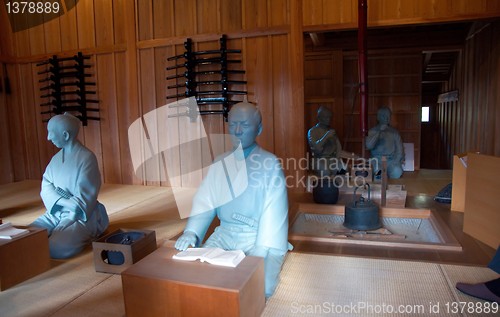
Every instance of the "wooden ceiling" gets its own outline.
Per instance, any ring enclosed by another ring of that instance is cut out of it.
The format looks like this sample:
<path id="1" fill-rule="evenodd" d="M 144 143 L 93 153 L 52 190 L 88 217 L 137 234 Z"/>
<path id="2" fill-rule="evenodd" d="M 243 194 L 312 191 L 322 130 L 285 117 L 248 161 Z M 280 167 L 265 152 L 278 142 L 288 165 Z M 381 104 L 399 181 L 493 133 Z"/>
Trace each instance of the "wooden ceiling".
<path id="1" fill-rule="evenodd" d="M 383 28 L 369 28 L 367 32 L 367 46 L 369 51 L 393 49 L 417 49 L 422 51 L 422 94 L 434 94 L 438 92 L 442 83 L 448 80 L 450 73 L 467 37 L 479 30 L 484 22 L 466 22 L 462 23 L 439 24 Z M 325 50 L 340 49 L 347 51 L 357 51 L 357 30 L 317 33 L 305 34 L 306 52 L 313 52 Z"/>

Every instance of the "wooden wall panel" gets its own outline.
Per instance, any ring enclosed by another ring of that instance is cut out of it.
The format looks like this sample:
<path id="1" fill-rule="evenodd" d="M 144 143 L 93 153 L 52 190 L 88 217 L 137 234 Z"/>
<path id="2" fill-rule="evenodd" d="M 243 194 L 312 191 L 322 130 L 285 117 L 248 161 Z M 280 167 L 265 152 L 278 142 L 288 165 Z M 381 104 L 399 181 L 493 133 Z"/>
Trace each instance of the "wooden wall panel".
<path id="1" fill-rule="evenodd" d="M 197 2 L 196 0 L 174 0 L 174 10 L 173 14 L 175 35 L 178 36 L 189 36 L 197 33 L 197 27 L 196 23 L 197 19 L 197 12 L 196 8 Z M 141 24 L 146 22 L 139 21 L 140 25 Z"/>
<path id="2" fill-rule="evenodd" d="M 154 24 L 153 15 L 153 5 L 152 0 L 143 0 L 137 8 L 137 19 L 141 22 L 137 24 L 138 32 L 138 40 L 148 40 L 153 38 L 153 22 Z"/>
<path id="3" fill-rule="evenodd" d="M 77 6 L 75 7 L 76 11 L 77 19 L 77 28 L 78 48 L 80 49 L 91 48 L 95 47 L 95 39 L 97 30 L 95 30 L 95 25 L 94 4 L 94 0 L 79 0 Z"/>
<path id="4" fill-rule="evenodd" d="M 306 54 L 305 61 L 305 82 L 304 86 L 306 106 L 305 107 L 305 126 L 304 137 L 307 131 L 317 123 L 317 110 L 322 106 L 329 108 L 333 114 L 331 125 L 335 130 L 341 141 L 344 141 L 344 136 L 349 137 L 344 134 L 344 124 L 347 124 L 344 119 L 343 98 L 344 98 L 343 73 L 343 52 L 339 50 L 317 54 Z M 348 92 L 346 98 L 350 97 Z"/>
<path id="5" fill-rule="evenodd" d="M 244 41 L 243 53 L 245 57 L 245 64 L 248 95 L 248 101 L 255 103 L 259 108 L 263 117 L 263 133 L 258 139 L 259 144 L 264 148 L 269 150 L 274 148 L 274 114 L 272 106 L 273 102 L 273 93 L 274 89 L 272 79 L 270 72 L 272 61 L 270 51 L 270 39 L 267 37 L 258 37 L 254 38 L 249 38 Z"/>
<path id="6" fill-rule="evenodd" d="M 4 63 L 0 63 L 1 69 L 0 77 L 2 78 L 0 85 L 1 85 L 2 89 L 0 93 L 0 148 L 2 149 L 0 152 L 0 162 L 2 166 L 0 170 L 0 184 L 6 183 L 14 181 L 14 176 L 12 164 L 13 158 L 11 151 L 10 137 L 11 131 L 10 127 L 8 103 L 8 96 L 5 90 L 6 86 L 6 79 L 4 71 L 6 67 Z"/>
<path id="7" fill-rule="evenodd" d="M 59 19 L 53 19 L 43 24 L 44 37 L 41 38 L 45 40 L 45 52 L 50 53 L 57 53 L 61 51 L 61 38 L 60 36 L 61 32 L 60 27 L 60 23 Z"/>
<path id="8" fill-rule="evenodd" d="M 76 9 L 72 9 L 65 12 L 59 19 L 60 28 L 61 50 L 63 51 L 74 50 L 78 48 L 78 37 L 74 35 L 77 34 L 77 22 Z M 66 0 L 65 3 L 70 5 L 70 7 L 75 7 L 75 0 L 70 1 Z"/>
<path id="9" fill-rule="evenodd" d="M 283 167 L 285 171 L 286 176 L 291 176 L 292 183 L 287 181 L 286 184 L 289 191 L 304 191 L 306 187 L 306 171 L 300 163 L 302 159 L 306 156 L 306 147 L 304 137 L 304 101 L 305 97 L 304 88 L 304 48 L 303 39 L 302 10 L 301 1 L 290 1 L 289 6 L 290 32 L 287 38 L 289 71 L 288 79 L 289 103 L 287 118 L 287 141 L 289 149 L 285 156 L 279 156 L 287 161 L 292 158 L 294 164 L 285 163 Z"/>
<path id="10" fill-rule="evenodd" d="M 242 27 L 245 29 L 249 29 L 262 27 L 266 27 L 268 24 L 268 19 L 269 19 L 267 7 L 268 7 L 268 0 L 243 0 L 243 6 Z"/>
<path id="11" fill-rule="evenodd" d="M 357 2 L 338 0 L 331 1 L 323 1 L 323 16 L 325 21 L 338 21 L 341 23 L 351 23 L 352 21 L 356 21 L 357 17 L 357 11 L 358 9 Z"/>
<path id="12" fill-rule="evenodd" d="M 220 34 L 228 34 L 230 47 L 242 48 L 243 67 L 248 71 L 241 79 L 248 81 L 249 100 L 257 103 L 264 116 L 264 133 L 259 139 L 259 143 L 282 158 L 301 157 L 305 155 L 305 123 L 312 121 L 313 116 L 304 118 L 304 86 L 326 89 L 328 82 L 321 79 L 316 84 L 304 83 L 302 32 L 312 30 L 343 29 L 356 27 L 357 0 L 80 0 L 73 6 L 69 1 L 65 1 L 71 9 L 60 17 L 38 26 L 14 33 L 0 32 L 0 60 L 8 62 L 8 70 L 14 93 L 8 96 L 0 95 L 4 116 L 0 116 L 0 126 L 9 127 L 9 137 L 2 136 L 1 142 L 8 142 L 8 155 L 3 154 L 2 161 L 13 172 L 0 174 L 0 183 L 39 176 L 56 149 L 46 139 L 46 124 L 41 122 L 38 76 L 35 64 L 55 54 L 69 56 L 80 50 L 91 56 L 92 70 L 97 81 L 102 120 L 89 122 L 89 126 L 83 128 L 80 139 L 97 154 L 105 182 L 121 182 L 125 184 L 140 184 L 145 183 L 133 173 L 127 131 L 130 124 L 150 110 L 158 108 L 164 104 L 163 96 L 170 93 L 165 80 L 165 57 L 183 52 L 182 44 L 187 37 L 192 37 L 197 48 L 217 47 Z M 369 0 L 369 22 L 371 26 L 459 20 L 499 16 L 500 6 L 497 1 L 435 0 L 408 1 L 402 0 Z M 488 115 L 477 116 L 475 109 L 459 104 L 458 111 L 446 115 L 446 122 L 461 122 L 470 128 L 479 119 L 486 128 L 468 133 L 455 129 L 442 129 L 448 141 L 457 145 L 467 142 L 500 151 L 500 139 L 478 140 L 483 133 L 492 133 L 492 118 L 498 118 L 500 112 L 488 105 Z M 498 75 L 498 62 L 485 55 L 483 61 L 489 68 L 477 69 L 479 62 L 463 62 L 466 69 L 476 73 L 464 85 L 464 100 L 470 100 L 467 105 L 476 102 L 477 96 L 472 91 L 489 76 L 490 87 L 498 83 L 498 76 L 492 76 L 491 69 Z M 350 106 L 338 101 L 340 97 L 347 101 L 350 92 L 349 87 L 338 86 L 338 91 L 325 95 L 325 99 L 307 103 L 308 111 L 324 103 L 336 109 Z M 479 56 L 481 46 L 487 46 L 498 55 L 498 47 L 486 40 L 469 45 L 477 48 L 465 50 L 466 59 Z M 210 131 L 225 131 L 225 125 L 219 117 L 205 117 L 204 120 Z M 344 75 L 344 81 L 349 82 L 348 61 L 338 64 L 334 57 L 333 71 Z M 401 92 L 407 92 L 413 80 L 401 81 L 387 81 L 383 84 L 393 85 Z M 0 18 L 1 31 L 10 30 L 3 5 Z M 405 104 L 404 99 L 377 96 L 379 101 Z M 498 101 L 498 92 L 488 89 L 480 93 Z M 350 128 L 356 130 L 360 125 L 355 113 Z M 337 116 L 335 125 L 345 124 L 344 118 Z M 407 119 L 397 119 L 398 124 L 407 125 Z M 39 150 L 31 153 L 31 143 Z M 167 180 L 161 179 L 161 185 L 168 185 Z M 20 90 L 30 95 L 19 96 Z M 36 127 L 28 131 L 36 119 Z M 30 162 L 31 154 L 38 158 Z"/>
<path id="13" fill-rule="evenodd" d="M 0 11 L 0 28 L 2 31 L 0 37 L 0 61 L 6 61 L 7 58 L 15 55 L 14 41 L 14 37 L 8 15 L 6 10 L 2 8 Z"/>
<path id="14" fill-rule="evenodd" d="M 291 23 L 289 14 L 290 10 L 290 0 L 268 0 L 268 9 L 267 13 L 268 19 L 268 26 L 276 26 L 287 25 Z M 294 1 L 296 0 L 291 0 Z"/>
<path id="15" fill-rule="evenodd" d="M 89 121 L 89 126 L 83 128 L 78 139 L 96 153 L 105 180 L 112 182 L 134 183 L 136 179 L 127 164 L 130 160 L 127 139 L 122 136 L 127 134 L 128 122 L 133 121 L 126 114 L 134 112 L 124 108 L 122 130 L 118 133 L 119 121 L 117 117 L 118 110 L 116 100 L 130 91 L 130 82 L 119 85 L 120 80 L 127 80 L 127 75 L 114 79 L 115 67 L 113 63 L 115 59 L 113 53 L 115 40 L 119 43 L 126 43 L 127 27 L 134 18 L 130 19 L 124 13 L 130 1 L 122 0 L 91 1 L 81 0 L 77 6 L 66 12 L 58 19 L 51 20 L 46 23 L 12 34 L 16 48 L 15 53 L 19 58 L 20 65 L 14 69 L 16 74 L 14 85 L 18 85 L 23 94 L 4 98 L 6 104 L 17 104 L 21 115 L 17 118 L 18 114 L 10 111 L 16 118 L 15 122 L 25 128 L 15 127 L 19 136 L 9 140 L 10 147 L 14 146 L 17 165 L 24 164 L 24 168 L 18 167 L 13 168 L 12 178 L 1 179 L 0 182 L 32 178 L 39 179 L 50 159 L 57 149 L 47 140 L 46 123 L 41 121 L 48 117 L 40 115 L 40 104 L 49 100 L 40 97 L 40 84 L 38 80 L 44 77 L 36 73 L 41 69 L 35 66 L 36 62 L 49 58 L 52 54 L 73 55 L 79 48 L 92 57 L 90 63 L 93 67 L 91 71 L 98 83 L 98 96 L 103 98 L 100 103 L 102 122 Z M 132 102 L 123 97 L 123 105 L 131 106 Z M 102 56 L 93 54 L 106 50 L 110 52 Z M 114 138 L 121 133 L 120 143 Z M 117 163 L 117 158 L 124 161 L 124 164 Z M 101 136 L 101 129 L 108 135 Z M 122 75 L 126 75 L 129 70 L 125 69 Z M 20 143 L 18 138 L 24 139 L 24 143 Z M 2 43 L 6 41 L 2 35 Z M 120 62 L 126 61 L 121 57 Z M 132 23 L 132 30 L 136 29 Z M 115 118 L 109 120 L 110 115 Z M 122 49 L 117 47 L 117 52 Z M 22 149 L 17 147 L 17 142 Z"/>
<path id="16" fill-rule="evenodd" d="M 27 144 L 25 140 L 25 126 L 22 100 L 20 75 L 19 72 L 19 65 L 7 65 L 7 73 L 11 82 L 11 92 L 6 99 L 6 109 L 7 115 L 5 119 L 9 124 L 10 135 L 9 142 L 11 151 L 12 163 L 13 181 L 20 181 L 28 178 L 27 171 L 27 162 L 28 158 L 26 154 L 26 148 Z"/>
<path id="17" fill-rule="evenodd" d="M 23 49 L 20 45 L 19 50 L 23 57 L 25 52 L 28 55 L 37 55 L 46 53 L 45 42 L 44 29 L 44 25 L 38 25 L 27 30 L 19 32 L 15 35 L 23 37 L 23 32 L 28 32 L 29 36 L 29 45 L 26 45 Z M 24 43 L 26 42 L 16 41 L 16 44 L 20 43 Z M 28 52 L 29 49 L 29 54 Z"/>
<path id="18" fill-rule="evenodd" d="M 219 0 L 198 0 L 196 8 L 197 12 L 196 11 L 197 21 L 196 23 L 197 27 L 197 33 L 203 34 L 204 33 L 217 33 L 220 29 L 220 25 Z"/>
<path id="19" fill-rule="evenodd" d="M 26 31 L 22 32 L 17 32 L 14 36 L 13 38 L 16 52 L 19 54 L 24 55 L 30 55 L 31 40 L 30 33 Z M 18 20 L 20 24 L 21 23 L 26 24 L 28 23 L 28 17 L 24 17 L 20 16 Z M 44 29 L 39 27 L 39 31 Z M 40 38 L 39 41 L 41 40 Z"/>
<path id="20" fill-rule="evenodd" d="M 101 174 L 103 179 L 103 169 L 104 171 L 103 162 L 103 149 L 102 145 L 101 132 L 100 121 L 89 120 L 87 126 L 80 129 L 79 135 L 83 138 L 83 142 L 85 146 L 91 150 L 96 156 Z M 92 65 L 97 65 L 97 57 L 93 56 L 87 63 Z M 93 74 L 93 75 L 89 80 L 97 82 L 97 74 Z"/>
<path id="21" fill-rule="evenodd" d="M 127 32 L 131 27 L 135 32 L 135 23 L 133 24 L 127 18 L 126 14 L 124 14 L 124 9 L 126 11 L 127 5 L 131 5 L 129 0 L 113 0 L 113 22 L 114 38 L 115 44 L 120 44 L 127 43 Z M 158 14 L 164 14 L 166 13 L 159 9 Z M 167 1 L 161 1 L 162 3 Z"/>
<path id="22" fill-rule="evenodd" d="M 101 174 L 101 176 L 104 180 L 103 173 L 104 169 L 103 162 L 103 150 L 101 138 L 100 123 L 97 121 L 89 120 L 88 125 L 84 128 L 80 130 L 80 134 L 83 138 L 83 142 L 85 146 L 93 152 L 96 156 L 99 167 Z"/>
<path id="23" fill-rule="evenodd" d="M 113 54 L 103 54 L 97 56 L 96 66 L 97 74 L 98 92 L 100 125 L 103 163 L 102 168 L 103 179 L 108 183 L 122 184 L 120 145 L 120 138 L 118 120 L 118 116 L 117 91 L 115 73 L 115 63 Z"/>
<path id="24" fill-rule="evenodd" d="M 225 32 L 229 32 L 239 30 L 241 30 L 242 26 L 242 12 L 241 1 L 227 0 L 219 0 L 220 2 L 219 13 L 220 11 L 221 30 L 225 30 Z"/>
<path id="25" fill-rule="evenodd" d="M 38 84 L 38 80 L 43 79 L 45 75 L 41 74 L 37 74 L 40 70 L 35 63 L 30 63 L 31 69 L 32 77 L 35 83 L 31 92 L 33 95 L 33 104 L 34 110 L 31 114 L 34 118 L 36 120 L 34 126 L 31 128 L 36 129 L 38 140 L 33 140 L 37 146 L 39 154 L 39 171 L 43 174 L 47 165 L 50 161 L 51 157 L 56 153 L 58 149 L 49 141 L 47 139 L 48 134 L 47 131 L 47 123 L 42 121 L 46 118 L 46 115 L 42 115 L 40 109 L 39 105 L 48 101 L 48 98 L 42 98 L 40 93 Z"/>
<path id="26" fill-rule="evenodd" d="M 167 93 L 167 83 L 166 79 L 167 75 L 166 69 L 167 63 L 167 58 L 174 55 L 172 47 L 159 47 L 154 49 L 155 80 L 155 90 L 156 108 L 164 107 L 171 101 L 166 99 Z M 169 170 L 165 171 L 166 162 L 164 160 L 168 159 L 169 160 L 176 159 L 172 157 L 165 158 L 162 153 L 160 163 L 160 181 L 161 185 L 166 186 L 170 186 L 170 183 L 168 179 L 168 171 Z M 159 133 L 159 146 L 163 141 L 163 137 L 167 138 L 169 136 L 162 136 L 160 131 Z"/>
<path id="27" fill-rule="evenodd" d="M 272 61 L 270 71 L 272 78 L 272 83 L 273 91 L 279 92 L 273 95 L 274 116 L 273 120 L 274 132 L 273 137 L 274 141 L 274 153 L 280 157 L 286 157 L 287 149 L 287 142 L 286 138 L 287 134 L 287 119 L 291 110 L 288 106 L 290 103 L 290 96 L 285 94 L 285 91 L 287 83 L 287 51 L 287 36 L 275 36 L 270 43 L 271 55 Z M 272 151 L 273 149 L 267 149 Z"/>
<path id="28" fill-rule="evenodd" d="M 144 115 L 156 109 L 156 102 L 155 85 L 153 81 L 155 77 L 155 69 L 154 48 L 141 50 L 139 52 L 139 59 L 140 69 L 139 73 L 140 79 L 140 104 L 141 114 Z M 146 184 L 151 185 L 160 185 L 160 166 L 158 160 L 154 160 L 144 166 L 145 168 Z M 154 147 L 158 148 L 158 144 L 152 144 L 149 142 L 155 142 L 155 139 L 147 139 L 143 141 L 144 151 L 148 151 Z M 155 131 L 149 131 L 147 135 L 155 133 Z"/>
<path id="29" fill-rule="evenodd" d="M 119 147 L 119 154 L 121 165 L 121 178 L 123 184 L 140 184 L 141 180 L 136 175 L 132 163 L 130 152 L 130 148 L 128 140 L 128 128 L 139 115 L 139 109 L 138 104 L 133 95 L 130 94 L 131 88 L 131 84 L 129 80 L 130 65 L 127 61 L 126 53 L 118 53 L 114 56 L 116 68 L 115 69 L 116 88 L 117 94 L 116 93 L 117 113 L 118 139 L 113 142 L 117 142 Z"/>
<path id="30" fill-rule="evenodd" d="M 94 2 L 95 21 L 94 20 L 95 26 L 96 43 L 97 47 L 104 46 L 109 46 L 114 44 L 114 36 L 113 13 L 113 0 L 101 0 Z"/>
<path id="31" fill-rule="evenodd" d="M 320 25 L 325 23 L 323 17 L 323 0 L 302 0 L 303 6 L 302 10 L 303 12 L 303 26 L 316 25 Z M 337 21 L 333 19 L 336 17 L 331 17 L 332 21 Z"/>
<path id="32" fill-rule="evenodd" d="M 154 0 L 153 3 L 153 23 L 154 37 L 155 39 L 162 38 L 166 38 L 170 37 L 174 34 L 173 29 L 173 20 L 165 17 L 170 16 L 173 9 L 173 0 Z"/>
<path id="33" fill-rule="evenodd" d="M 132 162 L 130 151 L 130 146 L 128 140 L 128 128 L 139 116 L 140 112 L 139 101 L 139 85 L 138 60 L 136 30 L 136 24 L 126 23 L 135 19 L 135 3 L 127 0 L 119 0 L 126 2 L 121 2 L 120 10 L 118 10 L 123 18 L 123 33 L 127 48 L 125 53 L 115 53 L 115 63 L 122 66 L 116 68 L 117 88 L 117 102 L 120 107 L 119 115 L 120 135 L 120 153 L 122 160 L 122 178 L 125 184 L 143 184 L 142 180 L 136 175 Z"/>
<path id="34" fill-rule="evenodd" d="M 492 35 L 494 40 L 492 43 L 497 43 L 491 50 L 492 61 L 491 66 L 490 87 L 490 93 L 488 97 L 489 100 L 493 100 L 492 104 L 495 108 L 495 112 L 491 116 L 494 117 L 495 126 L 492 134 L 496 137 L 493 138 L 493 149 L 490 153 L 496 156 L 500 156 L 500 124 L 497 123 L 500 122 L 500 89 L 496 89 L 495 87 L 500 87 L 500 59 L 493 57 L 500 56 L 500 45 L 498 45 L 499 40 L 496 32 L 500 32 L 500 28 L 497 24 L 492 31 Z"/>
<path id="35" fill-rule="evenodd" d="M 23 132 L 25 141 L 21 143 L 25 146 L 25 152 L 27 157 L 26 164 L 26 176 L 30 179 L 41 179 L 42 175 L 39 168 L 40 166 L 40 158 L 38 148 L 32 145 L 38 143 L 38 136 L 36 127 L 37 125 L 36 116 L 34 113 L 38 112 L 40 108 L 35 102 L 35 96 L 34 98 L 35 89 L 33 85 L 34 80 L 32 78 L 32 69 L 30 64 L 24 64 L 19 66 L 19 78 L 30 79 L 21 81 L 19 89 L 24 92 L 19 96 L 22 98 L 19 104 L 23 109 L 22 120 L 25 123 Z"/>
<path id="36" fill-rule="evenodd" d="M 438 109 L 441 128 L 441 140 L 445 151 L 444 166 L 451 167 L 453 154 L 479 151 L 484 154 L 500 156 L 500 136 L 497 125 L 500 109 L 500 95 L 497 90 L 500 78 L 499 68 L 500 62 L 500 37 L 498 33 L 500 29 L 500 22 L 493 22 L 466 42 L 463 54 L 456 64 L 453 73 L 461 74 L 463 69 L 463 75 L 452 76 L 449 82 L 443 86 L 443 92 L 459 90 L 459 100 L 455 102 L 447 102 L 439 104 Z"/>
<path id="37" fill-rule="evenodd" d="M 342 51 L 324 52 L 319 53 L 306 52 L 305 88 L 306 112 L 306 130 L 317 122 L 315 112 L 321 104 L 328 107 L 334 112 L 332 127 L 337 131 L 344 150 L 361 155 L 363 154 L 360 126 L 358 83 L 358 71 L 357 58 L 352 52 L 346 52 L 344 58 Z M 415 167 L 419 169 L 420 141 L 420 79 L 421 55 L 417 53 L 405 53 L 388 50 L 386 52 L 369 53 L 368 66 L 369 81 L 368 124 L 369 129 L 377 124 L 376 113 L 381 106 L 389 106 L 392 111 L 391 125 L 398 129 L 405 143 L 414 143 L 415 151 Z"/>
<path id="38" fill-rule="evenodd" d="M 367 0 L 368 16 L 368 26 L 380 26 L 449 21 L 470 20 L 487 17 L 496 17 L 500 16 L 500 6 L 496 0 L 480 0 L 476 1 L 462 0 L 421 0 L 417 1 L 399 0 Z M 302 0 L 303 6 L 303 23 L 305 31 L 331 29 L 345 29 L 357 27 L 357 14 L 358 0 L 339 0 L 342 5 L 338 5 L 328 11 L 329 12 L 336 10 L 342 14 L 324 14 L 328 10 L 324 10 L 326 6 L 334 6 L 336 1 L 328 0 Z"/>

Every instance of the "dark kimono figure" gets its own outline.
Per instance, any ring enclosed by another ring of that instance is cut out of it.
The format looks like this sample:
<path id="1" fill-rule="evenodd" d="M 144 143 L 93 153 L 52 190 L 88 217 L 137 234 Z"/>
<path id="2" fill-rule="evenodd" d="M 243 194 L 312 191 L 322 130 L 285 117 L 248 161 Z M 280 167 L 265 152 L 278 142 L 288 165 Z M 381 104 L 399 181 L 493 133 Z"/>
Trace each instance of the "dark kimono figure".
<path id="1" fill-rule="evenodd" d="M 381 162 L 384 155 L 387 159 L 387 169 L 388 177 L 394 179 L 400 178 L 403 173 L 403 166 L 405 157 L 402 139 L 398 131 L 394 128 L 390 126 L 391 110 L 387 107 L 383 107 L 378 110 L 377 115 L 378 124 L 374 127 L 370 129 L 366 138 L 366 147 L 371 153 L 372 162 L 374 163 L 373 169 L 376 175 L 382 168 Z"/>
<path id="2" fill-rule="evenodd" d="M 462 292 L 468 295 L 481 299 L 493 302 L 500 303 L 500 278 L 496 278 L 485 282 L 473 284 L 465 283 L 460 282 L 456 284 L 456 288 Z M 500 274 L 500 245 L 493 259 L 489 263 L 488 267 L 495 272 Z"/>
<path id="3" fill-rule="evenodd" d="M 308 131 L 307 137 L 309 146 L 312 156 L 311 169 L 313 173 L 321 178 L 326 177 L 335 176 L 338 171 L 342 169 L 342 164 L 340 160 L 341 145 L 337 135 L 334 129 L 330 127 L 330 123 L 332 116 L 332 112 L 327 108 L 322 106 L 318 109 L 317 116 L 318 123 Z"/>
<path id="4" fill-rule="evenodd" d="M 82 251 L 85 246 L 98 237 L 108 228 L 109 220 L 105 207 L 97 199 L 101 184 L 101 179 L 97 161 L 94 154 L 77 140 L 80 125 L 80 121 L 75 117 L 69 114 L 53 116 L 48 123 L 48 140 L 61 150 L 53 156 L 47 167 L 43 176 L 40 195 L 47 211 L 30 225 L 48 229 L 50 257 L 60 259 L 72 257 Z"/>
<path id="5" fill-rule="evenodd" d="M 215 159 L 193 199 L 193 207 L 184 232 L 174 246 L 179 250 L 184 250 L 191 246 L 196 247 L 200 246 L 213 219 L 217 216 L 221 222 L 202 247 L 217 247 L 226 250 L 241 250 L 247 255 L 264 257 L 265 273 L 265 296 L 270 297 L 274 292 L 279 280 L 279 275 L 286 253 L 291 247 L 288 242 L 288 202 L 285 178 L 281 165 L 276 156 L 258 146 L 255 140 L 262 130 L 262 118 L 259 110 L 252 103 L 243 102 L 233 105 L 228 115 L 229 131 L 233 145 L 233 150 L 225 153 Z M 227 202 L 228 191 L 234 198 Z M 228 175 L 226 170 L 232 170 L 232 175 Z M 226 168 L 217 168 L 224 163 Z M 231 180 L 227 186 L 229 177 Z"/>

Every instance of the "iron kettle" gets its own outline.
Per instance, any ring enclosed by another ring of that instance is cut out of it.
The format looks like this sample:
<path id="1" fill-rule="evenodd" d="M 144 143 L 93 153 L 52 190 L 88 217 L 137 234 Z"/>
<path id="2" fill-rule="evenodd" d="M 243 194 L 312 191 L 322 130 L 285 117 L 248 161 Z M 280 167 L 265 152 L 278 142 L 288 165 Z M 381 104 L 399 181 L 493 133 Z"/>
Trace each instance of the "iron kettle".
<path id="1" fill-rule="evenodd" d="M 379 216 L 379 207 L 375 203 L 370 200 L 370 188 L 369 184 L 365 184 L 364 186 L 368 186 L 368 200 L 361 196 L 359 200 L 356 200 L 356 192 L 358 188 L 362 186 L 356 186 L 354 190 L 353 197 L 353 201 L 349 203 L 345 206 L 345 213 L 344 226 L 350 229 L 355 230 L 361 230 L 365 231 L 370 230 L 375 230 L 381 228 L 382 226 Z"/>

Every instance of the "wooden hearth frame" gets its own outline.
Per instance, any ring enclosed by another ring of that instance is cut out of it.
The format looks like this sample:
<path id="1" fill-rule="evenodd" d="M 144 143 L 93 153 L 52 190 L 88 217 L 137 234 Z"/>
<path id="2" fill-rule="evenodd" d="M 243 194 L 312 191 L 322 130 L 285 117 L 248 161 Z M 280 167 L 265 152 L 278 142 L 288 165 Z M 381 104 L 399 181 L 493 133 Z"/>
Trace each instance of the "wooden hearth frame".
<path id="1" fill-rule="evenodd" d="M 380 207 L 380 216 L 386 218 L 405 218 L 428 219 L 434 228 L 442 243 L 419 242 L 411 241 L 377 240 L 360 239 L 345 237 L 329 236 L 314 236 L 310 235 L 296 234 L 289 232 L 289 240 L 340 244 L 359 245 L 413 249 L 421 249 L 439 251 L 462 251 L 462 247 L 444 222 L 429 209 L 403 208 Z M 297 209 L 295 215 L 290 223 L 290 231 L 300 214 L 310 213 L 311 214 L 344 215 L 345 209 L 345 205 L 334 205 L 307 203 L 300 203 L 295 205 Z"/>

